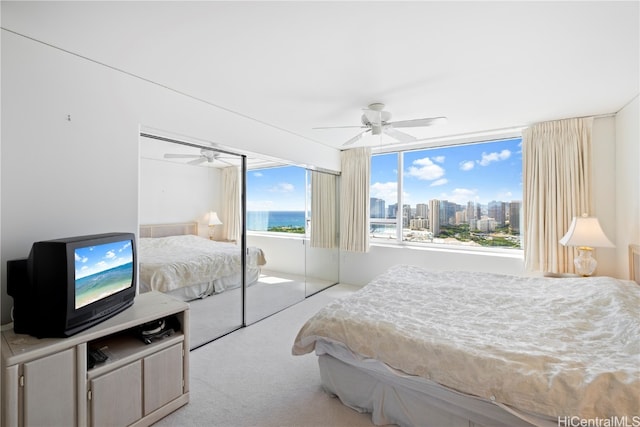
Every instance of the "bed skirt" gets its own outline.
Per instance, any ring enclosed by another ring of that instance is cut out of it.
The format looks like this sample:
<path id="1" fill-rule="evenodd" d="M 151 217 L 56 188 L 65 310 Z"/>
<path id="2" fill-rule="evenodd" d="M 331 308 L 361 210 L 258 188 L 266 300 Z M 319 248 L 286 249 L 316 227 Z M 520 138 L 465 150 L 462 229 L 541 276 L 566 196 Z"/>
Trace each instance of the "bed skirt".
<path id="1" fill-rule="evenodd" d="M 322 345 L 317 350 L 322 386 L 326 392 L 339 398 L 342 403 L 361 413 L 371 413 L 373 423 L 377 425 L 396 424 L 400 426 L 441 427 L 500 427 L 529 427 L 534 426 L 557 427 L 557 420 L 524 413 L 484 399 L 458 392 L 422 378 L 398 373 L 380 362 L 370 359 L 358 359 L 338 345 L 322 341 Z"/>
<path id="2" fill-rule="evenodd" d="M 241 286 L 241 277 L 239 273 L 234 275 L 222 277 L 210 282 L 202 283 L 169 291 L 164 293 L 186 302 L 201 299 L 218 293 L 237 288 Z M 246 277 L 247 287 L 257 283 L 261 272 L 261 268 L 247 268 Z M 139 284 L 139 292 L 142 293 L 151 291 L 150 286 L 145 283 L 141 280 Z"/>

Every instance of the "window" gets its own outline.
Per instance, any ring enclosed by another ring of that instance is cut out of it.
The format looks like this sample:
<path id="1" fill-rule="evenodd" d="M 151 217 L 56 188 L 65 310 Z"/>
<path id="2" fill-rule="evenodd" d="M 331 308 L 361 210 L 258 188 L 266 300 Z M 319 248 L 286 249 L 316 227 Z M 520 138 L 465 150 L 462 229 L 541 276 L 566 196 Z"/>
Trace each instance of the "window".
<path id="1" fill-rule="evenodd" d="M 247 209 L 246 229 L 250 231 L 262 231 L 283 233 L 306 234 L 308 212 L 307 211 L 307 172 L 304 168 L 293 166 L 286 166 L 248 170 L 247 175 L 246 191 Z"/>
<path id="2" fill-rule="evenodd" d="M 483 247 L 521 248 L 522 170 L 521 137 L 502 140 L 490 141 L 374 155 L 371 160 L 370 219 L 371 241 L 391 240 L 416 243 L 433 243 Z"/>

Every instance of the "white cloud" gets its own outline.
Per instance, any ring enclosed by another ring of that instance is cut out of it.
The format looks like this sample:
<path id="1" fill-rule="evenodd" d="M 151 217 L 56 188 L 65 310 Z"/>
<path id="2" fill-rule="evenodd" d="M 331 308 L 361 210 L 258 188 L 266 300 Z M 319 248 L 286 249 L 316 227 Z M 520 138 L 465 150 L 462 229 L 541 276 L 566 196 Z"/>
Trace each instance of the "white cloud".
<path id="1" fill-rule="evenodd" d="M 443 178 L 432 182 L 430 185 L 432 187 L 436 186 L 440 186 L 448 183 L 448 179 L 444 178 Z"/>
<path id="2" fill-rule="evenodd" d="M 444 163 L 445 159 L 445 156 L 436 156 L 432 158 L 433 160 L 434 161 L 438 163 Z"/>
<path id="3" fill-rule="evenodd" d="M 388 203 L 395 203 L 395 200 L 397 200 L 397 182 L 390 182 L 382 183 L 376 182 L 370 186 L 370 197 L 373 197 L 385 200 Z"/>
<path id="4" fill-rule="evenodd" d="M 474 161 L 462 161 L 459 166 L 461 171 L 468 171 L 474 168 L 475 165 Z"/>
<path id="5" fill-rule="evenodd" d="M 469 201 L 479 201 L 478 190 L 476 189 L 456 188 L 450 193 L 442 193 L 439 198 L 442 200 L 447 200 L 461 205 L 465 205 Z"/>
<path id="6" fill-rule="evenodd" d="M 105 255 L 105 258 L 110 259 L 112 259 L 116 257 L 116 256 L 115 252 L 111 250 L 112 251 L 108 251 Z"/>
<path id="7" fill-rule="evenodd" d="M 260 172 L 254 172 L 253 175 L 255 177 L 261 177 L 264 175 Z"/>
<path id="8" fill-rule="evenodd" d="M 428 156 L 424 158 L 415 160 L 413 163 L 414 166 L 409 167 L 407 175 L 415 177 L 421 180 L 435 180 L 440 178 L 445 175 L 445 170 L 440 166 L 434 163 Z M 442 157 L 438 157 L 443 159 Z"/>
<path id="9" fill-rule="evenodd" d="M 482 166 L 486 166 L 495 161 L 502 161 L 508 159 L 511 155 L 510 150 L 504 149 L 499 153 L 495 152 L 487 154 L 483 152 L 482 155 L 482 159 L 476 162 Z"/>
<path id="10" fill-rule="evenodd" d="M 274 192 L 285 193 L 289 193 L 294 191 L 295 189 L 294 185 L 290 183 L 279 183 L 275 186 L 270 188 L 269 191 Z"/>
<path id="11" fill-rule="evenodd" d="M 504 200 L 502 201 L 512 200 L 513 196 L 513 194 L 511 191 L 507 190 L 501 192 L 496 195 L 496 200 Z"/>

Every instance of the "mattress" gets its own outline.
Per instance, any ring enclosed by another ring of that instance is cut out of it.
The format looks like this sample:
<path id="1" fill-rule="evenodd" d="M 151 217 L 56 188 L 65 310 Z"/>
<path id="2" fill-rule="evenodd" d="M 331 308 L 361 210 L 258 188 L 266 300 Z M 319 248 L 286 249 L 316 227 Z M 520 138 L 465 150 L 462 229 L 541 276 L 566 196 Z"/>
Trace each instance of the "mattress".
<path id="1" fill-rule="evenodd" d="M 293 354 L 303 354 L 313 351 L 319 339 L 338 342 L 360 357 L 377 360 L 402 373 L 420 377 L 457 391 L 525 412 L 550 417 L 576 416 L 585 419 L 636 416 L 640 413 L 640 315 L 640 288 L 633 282 L 604 277 L 554 279 L 550 278 L 510 276 L 486 273 L 430 271 L 414 266 L 395 266 L 349 297 L 332 302 L 305 323 L 294 342 Z"/>
<path id="2" fill-rule="evenodd" d="M 205 292 L 214 293 L 223 292 L 226 288 L 239 286 L 242 268 L 241 247 L 233 243 L 219 242 L 192 235 L 181 235 L 157 238 L 141 238 L 138 245 L 139 275 L 142 290 L 147 289 L 166 293 L 192 287 L 198 288 L 187 292 L 200 293 Z M 266 263 L 263 252 L 258 248 L 250 247 L 246 258 L 248 277 L 257 277 L 260 267 Z M 208 291 L 205 289 L 214 287 Z"/>

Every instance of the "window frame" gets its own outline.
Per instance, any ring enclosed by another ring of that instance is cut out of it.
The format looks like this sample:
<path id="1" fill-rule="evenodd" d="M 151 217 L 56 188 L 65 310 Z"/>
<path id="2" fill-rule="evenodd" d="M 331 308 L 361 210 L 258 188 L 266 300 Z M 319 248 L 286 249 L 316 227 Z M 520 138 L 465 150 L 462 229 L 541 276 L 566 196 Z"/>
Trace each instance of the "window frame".
<path id="1" fill-rule="evenodd" d="M 405 144 L 396 144 L 372 148 L 371 156 L 397 153 L 397 166 L 398 170 L 397 185 L 397 202 L 400 207 L 397 211 L 402 212 L 404 201 L 403 196 L 404 166 L 404 153 L 412 151 L 441 148 L 465 145 L 487 143 L 518 138 L 523 139 L 522 131 L 524 127 L 514 128 L 456 136 L 434 138 Z M 429 249 L 462 252 L 482 252 L 503 255 L 513 255 L 521 258 L 524 254 L 523 230 L 521 225 L 520 231 L 521 243 L 520 248 L 481 246 L 470 246 L 455 244 L 410 241 L 403 238 L 402 213 L 400 219 L 396 216 L 396 239 L 386 239 L 370 237 L 370 246 L 405 247 L 413 249 Z M 520 199 L 521 211 L 524 207 L 524 200 Z"/>

